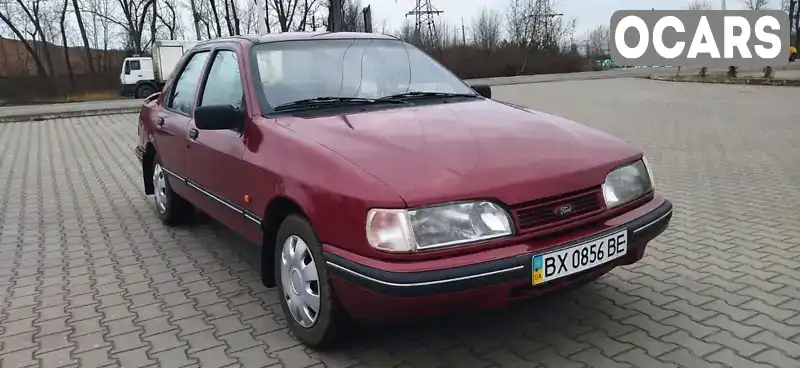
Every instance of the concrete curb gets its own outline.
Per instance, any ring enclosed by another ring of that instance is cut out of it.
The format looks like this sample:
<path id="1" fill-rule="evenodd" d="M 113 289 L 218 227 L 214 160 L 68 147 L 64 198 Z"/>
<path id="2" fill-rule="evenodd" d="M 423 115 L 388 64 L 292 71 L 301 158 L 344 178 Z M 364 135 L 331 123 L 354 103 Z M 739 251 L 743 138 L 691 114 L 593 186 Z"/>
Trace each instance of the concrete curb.
<path id="1" fill-rule="evenodd" d="M 35 113 L 5 116 L 0 116 L 0 123 L 39 121 L 55 119 L 60 119 L 78 117 L 83 117 L 103 115 L 111 115 L 118 114 L 135 113 L 139 111 L 139 107 L 121 107 L 117 108 L 113 108 L 89 110 L 82 110 L 46 113 Z"/>
<path id="2" fill-rule="evenodd" d="M 696 83 L 725 84 L 746 85 L 773 86 L 778 87 L 800 87 L 800 79 L 792 79 L 749 77 L 730 78 L 724 77 L 707 77 L 703 78 L 698 76 L 649 76 L 644 78 L 658 81 Z"/>

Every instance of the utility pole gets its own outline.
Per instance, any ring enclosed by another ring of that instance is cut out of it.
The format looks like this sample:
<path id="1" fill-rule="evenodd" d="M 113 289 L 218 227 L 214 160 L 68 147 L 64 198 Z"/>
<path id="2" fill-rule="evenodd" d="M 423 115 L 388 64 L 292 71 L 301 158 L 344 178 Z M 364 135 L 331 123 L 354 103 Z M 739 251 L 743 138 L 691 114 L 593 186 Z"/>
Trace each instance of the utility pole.
<path id="1" fill-rule="evenodd" d="M 372 26 L 371 9 L 371 5 L 369 5 L 363 9 L 363 15 L 365 27 L 365 32 L 370 33 L 374 32 L 373 31 Z"/>
<path id="2" fill-rule="evenodd" d="M 256 22 L 257 30 L 257 34 L 266 34 L 270 33 L 268 21 L 268 9 L 267 5 L 266 0 L 254 0 L 256 4 L 257 12 Z"/>
<path id="3" fill-rule="evenodd" d="M 726 10 L 726 0 L 721 0 L 721 8 L 722 10 Z"/>
<path id="4" fill-rule="evenodd" d="M 328 31 L 333 32 L 342 32 L 342 21 L 343 17 L 342 12 L 342 5 L 341 0 L 329 0 L 329 22 Z"/>
<path id="5" fill-rule="evenodd" d="M 462 16 L 461 20 L 462 26 L 461 24 L 462 38 L 462 44 L 465 45 L 466 45 L 465 30 L 464 19 Z"/>

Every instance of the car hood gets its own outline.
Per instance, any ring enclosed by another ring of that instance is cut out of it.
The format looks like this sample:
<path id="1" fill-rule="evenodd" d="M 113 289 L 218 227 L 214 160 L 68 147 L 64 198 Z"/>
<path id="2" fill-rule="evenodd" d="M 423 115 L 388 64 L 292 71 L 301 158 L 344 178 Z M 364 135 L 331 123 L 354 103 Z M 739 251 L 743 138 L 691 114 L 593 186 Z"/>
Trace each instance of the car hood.
<path id="1" fill-rule="evenodd" d="M 491 100 L 472 101 L 418 106 L 322 117 L 291 117 L 279 119 L 279 123 L 303 137 L 319 143 L 365 170 L 397 192 L 410 207 L 467 199 L 482 198 L 496 199 L 510 205 L 583 189 L 602 184 L 609 171 L 620 165 L 634 161 L 641 156 L 641 151 L 612 136 L 577 123 L 545 113 L 507 105 Z"/>

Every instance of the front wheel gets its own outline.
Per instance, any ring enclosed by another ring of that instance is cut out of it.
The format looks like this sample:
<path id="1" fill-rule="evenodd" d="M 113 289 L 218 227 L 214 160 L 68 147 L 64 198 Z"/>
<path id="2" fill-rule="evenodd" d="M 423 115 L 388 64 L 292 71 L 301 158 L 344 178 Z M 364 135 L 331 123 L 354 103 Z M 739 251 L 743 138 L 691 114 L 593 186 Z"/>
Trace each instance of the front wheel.
<path id="1" fill-rule="evenodd" d="M 796 59 L 797 55 L 798 54 L 795 53 L 791 54 L 789 60 L 790 62 L 794 62 Z"/>
<path id="2" fill-rule="evenodd" d="M 310 347 L 320 349 L 330 346 L 338 334 L 339 328 L 346 317 L 336 299 L 330 284 L 322 253 L 322 249 L 311 225 L 306 219 L 298 215 L 291 215 L 282 223 L 276 238 L 274 271 L 276 275 L 279 296 L 289 327 L 298 340 Z"/>

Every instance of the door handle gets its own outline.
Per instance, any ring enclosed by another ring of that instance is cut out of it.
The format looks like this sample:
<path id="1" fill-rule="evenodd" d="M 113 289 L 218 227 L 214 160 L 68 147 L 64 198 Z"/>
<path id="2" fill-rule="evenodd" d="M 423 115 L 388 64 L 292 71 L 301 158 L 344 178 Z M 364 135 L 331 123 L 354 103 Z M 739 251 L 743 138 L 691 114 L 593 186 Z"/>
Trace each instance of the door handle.
<path id="1" fill-rule="evenodd" d="M 165 119 L 162 117 L 158 117 L 156 122 L 157 122 L 158 127 L 159 126 L 163 126 L 165 123 Z"/>
<path id="2" fill-rule="evenodd" d="M 191 128 L 189 131 L 189 137 L 192 139 L 197 139 L 197 138 L 199 135 L 199 131 L 195 128 Z"/>

